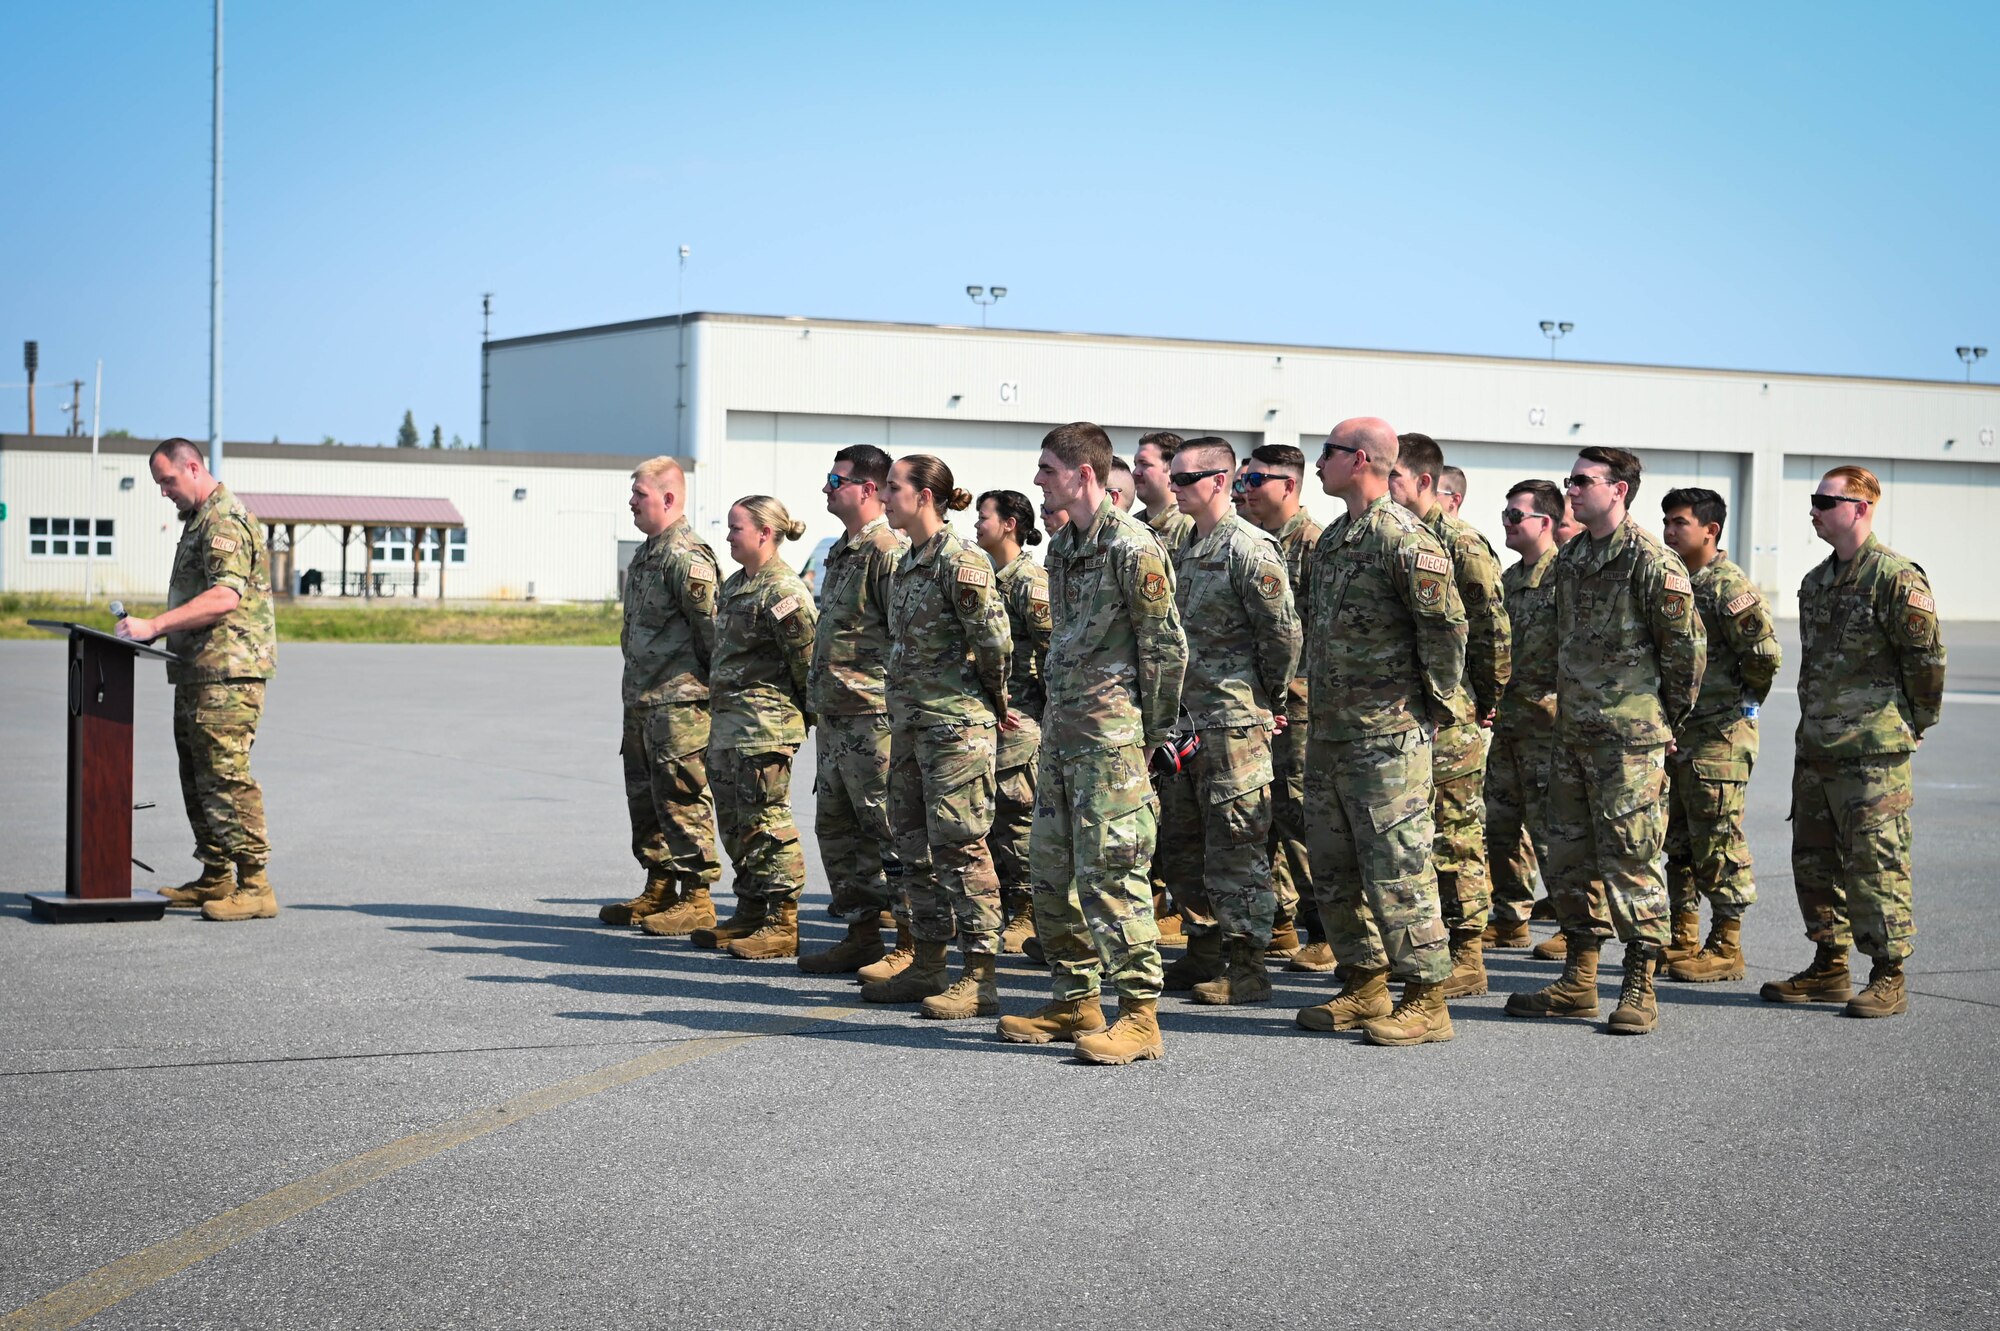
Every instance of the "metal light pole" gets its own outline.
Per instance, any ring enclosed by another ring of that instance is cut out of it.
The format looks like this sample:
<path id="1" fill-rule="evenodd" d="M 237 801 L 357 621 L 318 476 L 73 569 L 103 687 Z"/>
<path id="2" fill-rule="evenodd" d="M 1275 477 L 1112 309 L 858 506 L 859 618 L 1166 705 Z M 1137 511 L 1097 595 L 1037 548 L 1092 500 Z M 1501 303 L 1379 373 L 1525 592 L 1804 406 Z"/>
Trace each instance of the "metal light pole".
<path id="1" fill-rule="evenodd" d="M 687 366 L 686 357 L 684 286 L 686 265 L 691 252 L 689 245 L 683 244 L 678 247 L 677 289 L 676 294 L 677 356 L 677 384 L 675 448 L 677 453 L 684 456 L 688 455 L 685 440 L 685 374 Z"/>
<path id="2" fill-rule="evenodd" d="M 27 377 L 27 432 L 30 437 L 36 434 L 36 403 L 35 399 L 36 379 L 39 366 L 39 346 L 37 341 L 30 340 L 24 342 L 24 367 Z"/>
<path id="3" fill-rule="evenodd" d="M 1954 350 L 1966 367 L 1966 382 L 1971 383 L 1972 367 L 1976 361 L 1985 357 L 1988 353 L 1988 348 L 1980 347 L 1959 346 Z"/>
<path id="4" fill-rule="evenodd" d="M 482 364 L 481 397 L 480 448 L 484 451 L 488 446 L 490 371 L 490 353 L 489 349 L 491 304 L 493 293 L 487 292 L 482 294 L 482 343 L 481 356 Z"/>
<path id="5" fill-rule="evenodd" d="M 222 413 L 222 312 L 223 304 L 222 259 L 223 82 L 224 72 L 223 45 L 223 0 L 214 0 L 211 227 L 211 313 L 209 447 L 208 465 L 211 473 L 219 477 L 223 470 Z"/>
<path id="6" fill-rule="evenodd" d="M 96 364 L 89 472 L 88 479 L 89 523 L 84 596 L 87 605 L 92 601 L 94 593 L 94 566 L 96 545 L 98 466 L 101 430 L 102 364 L 101 357 Z"/>
<path id="7" fill-rule="evenodd" d="M 1556 342 L 1573 330 L 1574 324 L 1570 322 L 1560 322 L 1544 320 L 1539 325 L 1541 333 L 1550 340 L 1550 358 L 1552 362 L 1556 357 Z"/>
<path id="8" fill-rule="evenodd" d="M 1008 289 L 1003 286 L 993 286 L 990 290 L 990 295 L 986 295 L 988 288 L 976 285 L 967 285 L 966 290 L 968 297 L 981 307 L 982 328 L 987 327 L 987 308 L 1007 295 Z"/>

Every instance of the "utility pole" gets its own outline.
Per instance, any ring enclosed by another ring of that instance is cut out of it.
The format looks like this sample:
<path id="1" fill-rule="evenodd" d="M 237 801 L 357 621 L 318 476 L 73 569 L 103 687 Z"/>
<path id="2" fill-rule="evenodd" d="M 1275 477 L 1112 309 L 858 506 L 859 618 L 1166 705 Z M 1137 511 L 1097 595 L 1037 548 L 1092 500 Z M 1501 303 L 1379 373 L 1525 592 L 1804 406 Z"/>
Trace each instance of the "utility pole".
<path id="1" fill-rule="evenodd" d="M 484 451 L 488 446 L 490 373 L 490 353 L 489 349 L 491 304 L 494 293 L 488 292 L 482 294 L 482 341 L 481 414 L 479 447 Z"/>
<path id="2" fill-rule="evenodd" d="M 72 403 L 66 408 L 71 418 L 70 428 L 67 433 L 71 437 L 81 436 L 80 419 L 80 391 L 84 381 L 77 379 L 72 379 Z"/>
<path id="3" fill-rule="evenodd" d="M 685 384 L 686 358 L 684 282 L 686 264 L 690 254 L 690 246 L 683 244 L 678 248 L 677 309 L 676 321 L 678 342 L 676 422 L 675 451 L 680 455 L 688 455 L 685 440 Z"/>
<path id="4" fill-rule="evenodd" d="M 39 363 L 39 343 L 31 340 L 24 343 L 24 366 L 27 377 L 27 434 L 33 436 L 36 432 L 36 379 Z"/>
<path id="5" fill-rule="evenodd" d="M 220 478 L 223 468 L 222 415 L 222 321 L 223 299 L 222 260 L 223 82 L 224 75 L 223 38 L 224 0 L 214 0 L 211 225 L 211 305 L 210 394 L 208 464 L 212 474 Z"/>

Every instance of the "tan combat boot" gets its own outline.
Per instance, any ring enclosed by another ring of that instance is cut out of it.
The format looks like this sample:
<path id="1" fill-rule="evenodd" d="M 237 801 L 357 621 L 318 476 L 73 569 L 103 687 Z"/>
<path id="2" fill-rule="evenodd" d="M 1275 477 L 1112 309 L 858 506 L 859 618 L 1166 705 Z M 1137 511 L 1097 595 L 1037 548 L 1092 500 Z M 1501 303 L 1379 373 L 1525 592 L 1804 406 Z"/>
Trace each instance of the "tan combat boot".
<path id="1" fill-rule="evenodd" d="M 1002 1040 L 1013 1043 L 1044 1044 L 1057 1040 L 1072 1041 L 1079 1036 L 1104 1031 L 1106 1027 L 1099 995 L 1093 994 L 1073 1000 L 1055 1000 L 1026 1016 L 1003 1016 L 998 1023 L 997 1032 Z"/>
<path id="2" fill-rule="evenodd" d="M 1562 960 L 1566 958 L 1569 944 L 1568 935 L 1559 931 L 1533 948 L 1531 954 L 1535 958 L 1545 960 Z"/>
<path id="3" fill-rule="evenodd" d="M 1445 998 L 1443 982 L 1406 982 L 1403 998 L 1389 1015 L 1364 1022 L 1362 1026 L 1364 1041 L 1380 1046 L 1401 1047 L 1436 1042 L 1449 1042 L 1455 1035 Z"/>
<path id="4" fill-rule="evenodd" d="M 947 942 L 916 940 L 913 946 L 913 958 L 909 965 L 887 979 L 864 982 L 861 996 L 868 1002 L 890 1004 L 913 1003 L 944 992 L 950 983 L 947 971 Z"/>
<path id="5" fill-rule="evenodd" d="M 709 888 L 703 884 L 697 883 L 686 888 L 675 903 L 664 910 L 638 919 L 639 928 L 649 935 L 669 937 L 685 936 L 716 926 L 716 916 Z"/>
<path id="6" fill-rule="evenodd" d="M 1568 1017 L 1595 1019 L 1599 1014 L 1597 980 L 1600 940 L 1592 936 L 1580 935 L 1569 942 L 1564 961 L 1564 970 L 1555 982 L 1535 992 L 1511 994 L 1503 1007 L 1507 1015 L 1519 1017 Z"/>
<path id="7" fill-rule="evenodd" d="M 1330 943 L 1323 939 L 1306 942 L 1288 961 L 1286 969 L 1293 972 L 1326 973 L 1336 970 L 1339 964 Z"/>
<path id="8" fill-rule="evenodd" d="M 1003 926 L 1000 942 L 1002 954 L 1023 954 L 1026 941 L 1035 937 L 1036 933 L 1031 904 L 1025 903 L 1018 906 L 1009 916 Z"/>
<path id="9" fill-rule="evenodd" d="M 1042 965 L 1048 965 L 1045 949 L 1038 936 L 1031 935 L 1023 941 L 1021 951 L 1022 955 L 1032 961 Z"/>
<path id="10" fill-rule="evenodd" d="M 1288 912 L 1281 911 L 1275 920 L 1270 941 L 1264 951 L 1266 957 L 1290 958 L 1301 948 L 1302 941 L 1297 930 L 1295 916 Z"/>
<path id="11" fill-rule="evenodd" d="M 1488 979 L 1483 959 L 1482 932 L 1477 930 L 1455 929 L 1450 933 L 1451 974 L 1443 983 L 1443 995 L 1446 999 L 1483 995 L 1488 992 Z"/>
<path id="12" fill-rule="evenodd" d="M 1848 1001 L 1843 1015 L 1860 1018 L 1877 1018 L 1905 1014 L 1909 1010 L 1902 961 L 1877 959 L 1873 962 L 1869 983 L 1861 992 Z"/>
<path id="13" fill-rule="evenodd" d="M 1481 936 L 1484 949 L 1523 949 L 1531 946 L 1532 940 L 1527 921 L 1503 921 L 1496 918 L 1491 921 Z"/>
<path id="14" fill-rule="evenodd" d="M 767 903 L 766 920 L 753 932 L 728 943 L 727 950 L 734 957 L 747 960 L 763 960 L 796 957 L 798 949 L 797 914 L 798 910 L 796 899 Z"/>
<path id="15" fill-rule="evenodd" d="M 965 954 L 960 978 L 942 992 L 923 999 L 919 1015 L 933 1020 L 956 1020 L 997 1015 L 999 1009 L 995 955 L 988 953 Z"/>
<path id="16" fill-rule="evenodd" d="M 640 895 L 625 902 L 601 907 L 598 916 L 600 922 L 608 925 L 621 926 L 636 925 L 646 917 L 668 909 L 678 901 L 671 876 L 656 870 L 649 873 L 645 887 Z"/>
<path id="17" fill-rule="evenodd" d="M 840 941 L 821 951 L 800 956 L 797 969 L 806 974 L 835 974 L 856 972 L 882 959 L 886 954 L 882 940 L 877 916 L 871 913 L 865 921 L 848 924 L 846 933 Z"/>
<path id="18" fill-rule="evenodd" d="M 235 889 L 235 870 L 232 863 L 219 866 L 204 864 L 198 877 L 180 886 L 160 888 L 159 895 L 166 897 L 168 908 L 199 910 L 207 901 L 223 899 Z"/>
<path id="19" fill-rule="evenodd" d="M 695 929 L 689 934 L 690 942 L 698 948 L 715 949 L 741 938 L 745 938 L 762 928 L 768 916 L 768 905 L 762 898 L 746 898 L 739 892 L 735 909 L 731 916 L 708 927 Z"/>
<path id="20" fill-rule="evenodd" d="M 1792 1004 L 1815 1002 L 1846 1002 L 1852 994 L 1847 944 L 1818 943 L 1814 959 L 1807 968 L 1785 980 L 1764 983 L 1759 992 L 1764 1001 Z"/>
<path id="21" fill-rule="evenodd" d="M 1626 943 L 1623 967 L 1623 980 L 1618 1003 L 1607 1022 L 1607 1032 L 1624 1035 L 1640 1035 L 1651 1033 L 1655 1028 L 1658 1016 L 1657 999 L 1651 979 L 1657 955 L 1650 949 L 1637 943 Z"/>
<path id="22" fill-rule="evenodd" d="M 1228 944 L 1228 965 L 1226 975 L 1194 985 L 1191 996 L 1194 1002 L 1211 1005 L 1243 1005 L 1269 1002 L 1273 992 L 1260 948 L 1249 938 L 1231 938 Z"/>
<path id="23" fill-rule="evenodd" d="M 1141 1060 L 1158 1059 L 1163 1056 L 1163 1043 L 1157 1019 L 1156 1000 L 1120 997 L 1119 1018 L 1105 1031 L 1077 1035 L 1075 1040 L 1076 1054 L 1080 1061 L 1103 1065 L 1122 1065 Z"/>
<path id="24" fill-rule="evenodd" d="M 1333 1032 L 1351 1030 L 1369 1020 L 1390 1016 L 1392 1009 L 1388 985 L 1388 969 L 1347 969 L 1343 974 L 1344 988 L 1328 1003 L 1298 1010 L 1295 1023 L 1303 1029 L 1319 1032 Z"/>
<path id="25" fill-rule="evenodd" d="M 1746 971 L 1745 958 L 1740 944 L 1741 919 L 1717 917 L 1713 921 L 1708 941 L 1696 955 L 1671 964 L 1667 973 L 1674 979 L 1689 982 L 1708 982 L 1744 979 Z"/>
<path id="26" fill-rule="evenodd" d="M 1199 983 L 1219 978 L 1226 972 L 1223 954 L 1223 938 L 1218 928 L 1210 928 L 1204 932 L 1189 936 L 1185 953 L 1167 966 L 1164 971 L 1163 988 L 1170 992 L 1191 990 Z"/>
<path id="27" fill-rule="evenodd" d="M 1672 939 L 1661 952 L 1660 961 L 1663 968 L 1675 962 L 1691 958 L 1701 950 L 1699 909 L 1689 912 L 1675 912 L 1672 917 Z"/>
<path id="28" fill-rule="evenodd" d="M 909 966 L 914 958 L 914 942 L 906 922 L 897 921 L 895 946 L 879 960 L 861 967 L 856 971 L 857 980 L 862 983 L 883 982 L 893 978 Z"/>
<path id="29" fill-rule="evenodd" d="M 224 922 L 275 917 L 279 911 L 274 892 L 267 880 L 265 867 L 261 865 L 237 865 L 237 888 L 228 896 L 204 902 L 200 908 L 205 919 Z"/>

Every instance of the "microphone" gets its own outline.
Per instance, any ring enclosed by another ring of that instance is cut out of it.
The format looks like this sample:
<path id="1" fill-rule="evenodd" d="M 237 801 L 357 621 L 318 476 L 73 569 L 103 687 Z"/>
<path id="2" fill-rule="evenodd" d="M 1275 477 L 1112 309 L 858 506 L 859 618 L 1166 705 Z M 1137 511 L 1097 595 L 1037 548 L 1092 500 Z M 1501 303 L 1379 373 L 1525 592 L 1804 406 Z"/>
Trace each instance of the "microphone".
<path id="1" fill-rule="evenodd" d="M 123 619 L 128 616 L 122 601 L 114 600 L 109 603 L 108 609 L 114 621 Z"/>

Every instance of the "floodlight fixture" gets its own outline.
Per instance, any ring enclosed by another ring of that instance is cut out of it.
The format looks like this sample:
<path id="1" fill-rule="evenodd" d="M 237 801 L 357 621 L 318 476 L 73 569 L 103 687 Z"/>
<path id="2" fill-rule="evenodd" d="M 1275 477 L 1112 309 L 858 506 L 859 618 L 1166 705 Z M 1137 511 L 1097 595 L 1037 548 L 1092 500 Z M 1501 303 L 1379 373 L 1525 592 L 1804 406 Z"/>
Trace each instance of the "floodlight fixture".
<path id="1" fill-rule="evenodd" d="M 1966 368 L 1966 382 L 1971 382 L 1972 367 L 1976 361 L 1988 355 L 1988 348 L 1971 346 L 1960 346 L 1954 349 L 1958 357 L 1964 364 Z"/>
<path id="2" fill-rule="evenodd" d="M 986 287 L 978 285 L 967 285 L 966 290 L 968 297 L 981 307 L 982 328 L 987 327 L 987 308 L 1006 296 L 1008 289 L 1004 286 L 994 285 L 989 292 Z"/>
<path id="3" fill-rule="evenodd" d="M 1550 359 L 1554 360 L 1556 356 L 1555 345 L 1558 340 L 1572 331 L 1575 326 L 1572 322 L 1543 320 L 1539 325 L 1540 331 L 1550 342 Z"/>

